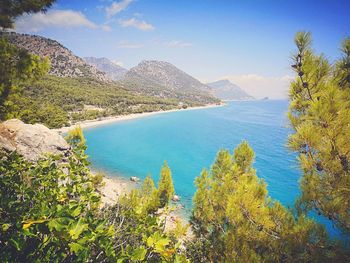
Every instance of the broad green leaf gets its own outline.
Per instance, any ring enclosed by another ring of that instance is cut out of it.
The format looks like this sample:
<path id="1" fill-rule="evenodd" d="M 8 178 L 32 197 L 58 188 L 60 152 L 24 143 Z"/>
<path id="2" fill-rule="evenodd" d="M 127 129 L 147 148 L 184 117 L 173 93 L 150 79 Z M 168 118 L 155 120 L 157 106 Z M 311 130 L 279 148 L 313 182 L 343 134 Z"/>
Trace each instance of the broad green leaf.
<path id="1" fill-rule="evenodd" d="M 2 230 L 5 232 L 9 229 L 10 225 L 11 224 L 3 224 L 2 226 Z"/>
<path id="2" fill-rule="evenodd" d="M 68 245 L 70 247 L 70 251 L 76 253 L 76 254 L 80 251 L 84 249 L 85 248 L 81 245 L 77 243 L 73 243 L 75 242 L 71 243 Z"/>
<path id="3" fill-rule="evenodd" d="M 135 249 L 132 254 L 131 256 L 131 260 L 139 261 L 143 261 L 144 260 L 147 253 L 147 251 L 144 247 L 140 247 L 136 249 Z"/>
<path id="4" fill-rule="evenodd" d="M 88 228 L 88 224 L 84 224 L 82 218 L 80 218 L 79 221 L 72 225 L 69 231 L 69 233 L 73 240 L 77 239 L 83 231 L 87 229 Z"/>
<path id="5" fill-rule="evenodd" d="M 29 228 L 30 228 L 30 226 L 34 224 L 38 224 L 48 221 L 47 219 L 33 220 L 28 219 L 30 220 L 26 220 L 22 222 L 23 224 L 23 230 L 25 230 Z"/>

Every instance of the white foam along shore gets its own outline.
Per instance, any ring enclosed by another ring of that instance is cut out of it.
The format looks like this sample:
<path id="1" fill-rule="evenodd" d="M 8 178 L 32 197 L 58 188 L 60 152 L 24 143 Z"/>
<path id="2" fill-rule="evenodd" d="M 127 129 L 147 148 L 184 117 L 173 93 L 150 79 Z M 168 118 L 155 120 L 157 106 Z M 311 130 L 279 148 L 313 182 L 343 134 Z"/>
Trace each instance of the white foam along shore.
<path id="1" fill-rule="evenodd" d="M 185 111 L 192 110 L 197 110 L 210 108 L 223 106 L 227 104 L 223 103 L 220 103 L 222 104 L 209 104 L 204 106 L 190 107 L 189 107 L 185 109 L 176 109 L 161 111 L 148 112 L 142 113 L 138 113 L 126 115 L 122 115 L 107 117 L 96 120 L 90 120 L 79 122 L 67 127 L 63 127 L 58 129 L 53 129 L 56 131 L 60 133 L 66 133 L 70 130 L 78 126 L 79 126 L 84 129 L 85 128 L 93 127 L 97 126 L 114 122 L 130 120 L 144 117 L 159 114 L 173 112 Z"/>

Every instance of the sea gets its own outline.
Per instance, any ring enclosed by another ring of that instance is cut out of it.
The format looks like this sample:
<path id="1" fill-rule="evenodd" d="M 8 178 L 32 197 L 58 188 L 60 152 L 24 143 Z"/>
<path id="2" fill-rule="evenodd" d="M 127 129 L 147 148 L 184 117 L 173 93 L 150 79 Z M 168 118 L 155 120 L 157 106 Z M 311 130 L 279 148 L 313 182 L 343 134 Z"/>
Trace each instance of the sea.
<path id="1" fill-rule="evenodd" d="M 288 100 L 262 100 L 258 101 L 232 101 L 223 106 L 217 107 L 173 112 L 151 115 L 140 118 L 115 122 L 85 129 L 84 133 L 87 140 L 87 153 L 92 164 L 93 169 L 105 172 L 109 176 L 128 178 L 135 176 L 142 179 L 149 175 L 157 182 L 161 167 L 166 160 L 172 172 L 176 194 L 180 196 L 188 216 L 191 210 L 193 196 L 196 190 L 194 181 L 203 169 L 210 169 L 220 149 L 227 149 L 232 153 L 235 147 L 244 140 L 248 141 L 256 155 L 254 165 L 258 176 L 264 179 L 267 184 L 269 195 L 286 206 L 293 208 L 295 200 L 300 195 L 299 182 L 301 174 L 297 160 L 297 155 L 289 150 L 287 146 L 288 137 L 292 132 L 287 118 Z M 341 234 L 328 219 L 312 214 L 310 215 L 325 225 L 331 236 L 338 238 Z"/>

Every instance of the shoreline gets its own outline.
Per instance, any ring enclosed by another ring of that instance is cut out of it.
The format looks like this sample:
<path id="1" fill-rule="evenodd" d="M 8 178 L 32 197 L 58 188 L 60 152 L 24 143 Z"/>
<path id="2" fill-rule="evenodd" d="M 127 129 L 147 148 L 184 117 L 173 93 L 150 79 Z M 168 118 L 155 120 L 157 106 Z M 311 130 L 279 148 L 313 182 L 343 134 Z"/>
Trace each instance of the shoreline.
<path id="1" fill-rule="evenodd" d="M 125 115 L 120 115 L 107 117 L 96 120 L 89 120 L 78 122 L 70 126 L 54 129 L 53 130 L 59 133 L 66 133 L 70 130 L 78 126 L 80 126 L 82 129 L 94 127 L 98 126 L 115 122 L 130 120 L 136 119 L 153 115 L 166 113 L 183 111 L 196 110 L 211 108 L 226 106 L 226 103 L 221 103 L 219 104 L 210 104 L 202 106 L 189 107 L 185 109 L 177 109 L 165 110 L 149 112 L 140 113 L 136 113 Z"/>

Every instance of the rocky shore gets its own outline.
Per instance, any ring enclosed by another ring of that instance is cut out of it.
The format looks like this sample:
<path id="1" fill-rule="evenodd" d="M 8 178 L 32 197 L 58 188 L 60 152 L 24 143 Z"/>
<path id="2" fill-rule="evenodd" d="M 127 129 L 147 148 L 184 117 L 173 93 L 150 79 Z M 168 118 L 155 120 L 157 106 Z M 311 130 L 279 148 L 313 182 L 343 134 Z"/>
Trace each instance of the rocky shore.
<path id="1" fill-rule="evenodd" d="M 62 159 L 60 161 L 64 162 L 71 153 L 71 147 L 61 135 L 57 131 L 52 130 L 41 124 L 26 124 L 19 120 L 15 119 L 13 119 L 0 123 L 0 149 L 10 152 L 16 151 L 28 161 L 33 162 L 45 157 L 48 154 L 62 155 Z M 102 205 L 113 205 L 121 195 L 127 194 L 132 189 L 138 185 L 139 181 L 132 181 L 119 177 L 110 178 L 110 177 L 104 176 L 101 187 L 99 189 Z M 174 205 L 170 212 L 159 211 L 159 215 L 161 219 L 165 220 L 166 224 L 166 230 L 171 231 L 175 228 L 179 221 L 183 224 L 187 224 L 186 220 L 179 216 L 177 212 L 181 209 L 181 205 Z M 189 229 L 187 237 L 191 235 L 191 231 Z M 179 200 L 178 196 L 175 200 Z"/>

